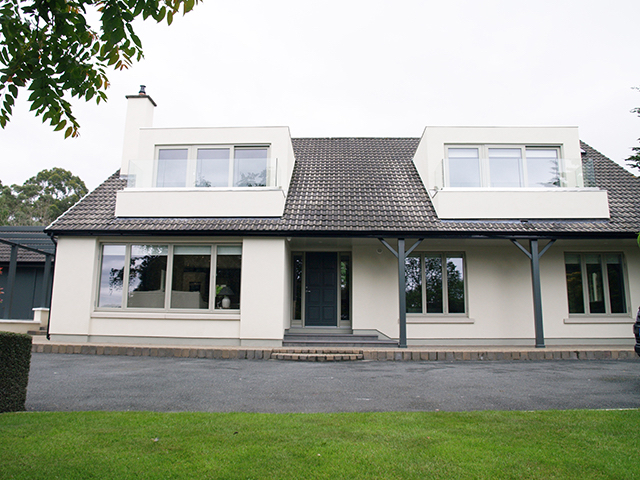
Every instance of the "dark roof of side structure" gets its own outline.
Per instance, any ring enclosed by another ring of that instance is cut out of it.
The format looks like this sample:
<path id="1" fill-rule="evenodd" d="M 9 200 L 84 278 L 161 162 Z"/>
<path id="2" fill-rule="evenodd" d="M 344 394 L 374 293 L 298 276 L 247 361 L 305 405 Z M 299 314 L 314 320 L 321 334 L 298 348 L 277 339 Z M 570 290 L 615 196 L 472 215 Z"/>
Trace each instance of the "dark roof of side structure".
<path id="1" fill-rule="evenodd" d="M 46 229 L 56 235 L 116 234 L 215 235 L 368 236 L 458 236 L 481 235 L 550 236 L 631 237 L 640 230 L 640 179 L 582 142 L 583 156 L 593 160 L 596 185 L 608 191 L 611 218 L 607 220 L 557 220 L 499 221 L 439 220 L 428 195 L 412 160 L 419 138 L 292 138 L 296 160 L 283 216 L 279 218 L 115 218 L 116 191 L 123 189 L 126 183 L 117 172 Z"/>

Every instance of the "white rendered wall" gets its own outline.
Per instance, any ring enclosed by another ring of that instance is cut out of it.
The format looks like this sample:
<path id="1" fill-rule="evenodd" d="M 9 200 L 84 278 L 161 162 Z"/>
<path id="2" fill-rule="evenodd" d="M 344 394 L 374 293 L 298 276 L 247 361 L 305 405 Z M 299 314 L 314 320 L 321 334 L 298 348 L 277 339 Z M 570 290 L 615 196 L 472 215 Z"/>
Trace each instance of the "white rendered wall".
<path id="1" fill-rule="evenodd" d="M 633 240 L 613 241 L 557 241 L 540 260 L 544 325 L 544 332 L 547 345 L 586 344 L 633 344 L 631 329 L 640 300 L 640 251 Z M 467 298 L 468 312 L 464 315 L 407 314 L 408 344 L 413 345 L 518 345 L 533 346 L 535 337 L 530 260 L 509 241 L 487 240 L 425 240 L 416 251 L 464 253 L 466 262 Z M 628 287 L 628 313 L 623 315 L 581 316 L 569 316 L 564 261 L 564 252 L 623 252 L 626 264 Z M 399 336 L 398 309 L 397 260 L 385 247 L 380 255 L 374 242 L 369 245 L 353 246 L 353 330 L 377 330 L 393 339 Z M 413 244 L 413 240 L 407 240 L 407 249 Z"/>
<path id="2" fill-rule="evenodd" d="M 505 190 L 479 189 L 446 189 L 430 192 L 432 202 L 439 218 L 446 219 L 586 219 L 609 218 L 610 216 L 607 191 L 592 189 L 571 190 L 563 189 L 513 189 Z"/>
<path id="3" fill-rule="evenodd" d="M 290 273 L 287 268 L 289 264 L 286 240 L 282 238 L 245 238 L 243 242 L 242 265 L 241 311 L 240 340 L 242 345 L 253 346 L 281 344 L 290 313 L 290 299 L 285 297 L 290 279 Z"/>
<path id="4" fill-rule="evenodd" d="M 127 189 L 117 192 L 116 211 L 116 217 L 194 218 L 204 217 L 281 217 L 284 211 L 285 197 L 283 190 L 279 188 L 259 188 L 248 188 L 223 190 L 217 189 Z"/>
<path id="5" fill-rule="evenodd" d="M 97 238 L 59 237 L 56 253 L 53 287 L 50 314 L 50 335 L 83 336 L 90 335 L 90 321 L 93 303 L 94 283 L 94 265 L 97 259 Z"/>

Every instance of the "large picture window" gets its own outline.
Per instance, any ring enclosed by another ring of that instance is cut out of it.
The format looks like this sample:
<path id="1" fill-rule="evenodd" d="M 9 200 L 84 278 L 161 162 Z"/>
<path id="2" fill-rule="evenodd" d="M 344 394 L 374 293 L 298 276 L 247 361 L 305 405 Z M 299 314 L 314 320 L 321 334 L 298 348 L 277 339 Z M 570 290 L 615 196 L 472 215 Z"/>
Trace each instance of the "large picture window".
<path id="1" fill-rule="evenodd" d="M 241 245 L 155 245 L 129 244 L 127 245 L 102 245 L 102 253 L 97 306 L 103 308 L 201 310 L 236 310 L 240 308 L 241 264 Z"/>
<path id="2" fill-rule="evenodd" d="M 558 187 L 562 186 L 559 151 L 559 147 L 509 146 L 499 146 L 480 145 L 476 146 L 447 146 L 447 157 L 448 187 L 481 187 L 504 188 L 518 188 L 522 187 L 539 188 Z"/>
<path id="3" fill-rule="evenodd" d="M 623 258 L 620 253 L 565 253 L 565 267 L 569 310 L 569 314 L 627 314 L 626 290 L 624 277 Z"/>
<path id="4" fill-rule="evenodd" d="M 157 151 L 157 162 L 155 187 L 263 187 L 269 184 L 269 169 L 268 146 L 231 146 L 207 146 L 159 147 Z"/>
<path id="5" fill-rule="evenodd" d="M 411 254 L 405 261 L 406 295 L 406 313 L 449 314 L 466 314 L 464 258 L 462 254 L 430 253 Z"/>

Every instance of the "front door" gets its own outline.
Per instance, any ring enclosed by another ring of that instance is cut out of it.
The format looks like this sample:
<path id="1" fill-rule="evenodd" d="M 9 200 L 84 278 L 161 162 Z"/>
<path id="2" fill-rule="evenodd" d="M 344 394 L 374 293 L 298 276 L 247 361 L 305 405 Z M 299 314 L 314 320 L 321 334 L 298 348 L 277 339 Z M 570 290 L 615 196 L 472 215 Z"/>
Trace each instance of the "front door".
<path id="1" fill-rule="evenodd" d="M 337 312 L 338 308 L 338 287 L 337 283 L 338 277 L 338 255 L 333 252 L 306 252 L 305 312 L 305 326 L 332 327 L 338 326 Z"/>

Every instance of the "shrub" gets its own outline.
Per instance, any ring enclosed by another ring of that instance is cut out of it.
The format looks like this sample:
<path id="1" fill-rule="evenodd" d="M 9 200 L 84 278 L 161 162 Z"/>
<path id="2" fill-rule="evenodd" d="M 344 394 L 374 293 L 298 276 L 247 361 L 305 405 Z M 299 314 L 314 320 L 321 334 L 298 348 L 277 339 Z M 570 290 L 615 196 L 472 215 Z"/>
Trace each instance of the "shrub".
<path id="1" fill-rule="evenodd" d="M 30 365 L 32 340 L 31 336 L 27 335 L 8 332 L 0 332 L 0 413 L 6 412 L 21 411 L 25 410 L 26 395 Z"/>

